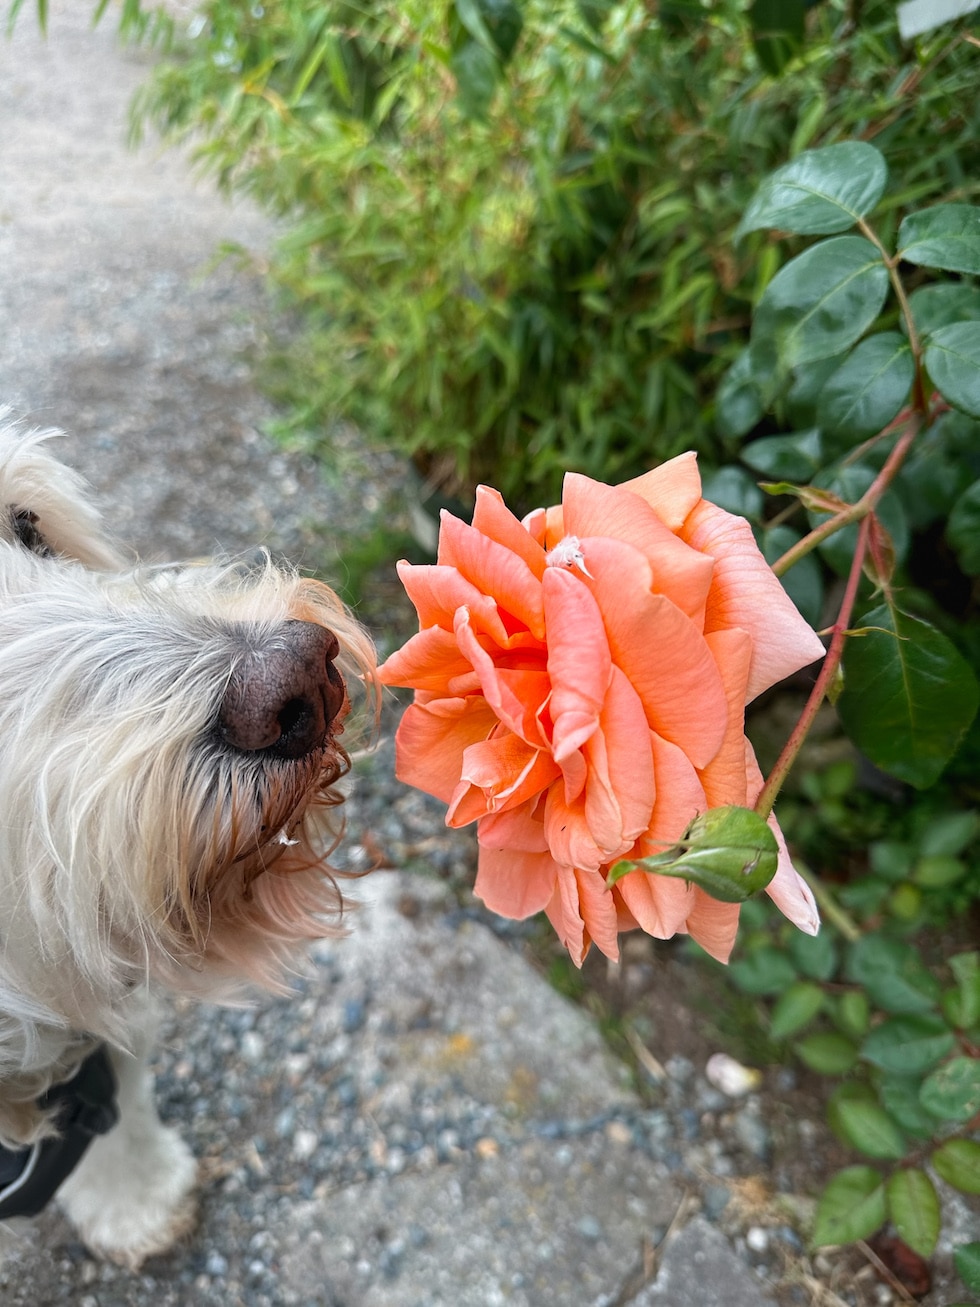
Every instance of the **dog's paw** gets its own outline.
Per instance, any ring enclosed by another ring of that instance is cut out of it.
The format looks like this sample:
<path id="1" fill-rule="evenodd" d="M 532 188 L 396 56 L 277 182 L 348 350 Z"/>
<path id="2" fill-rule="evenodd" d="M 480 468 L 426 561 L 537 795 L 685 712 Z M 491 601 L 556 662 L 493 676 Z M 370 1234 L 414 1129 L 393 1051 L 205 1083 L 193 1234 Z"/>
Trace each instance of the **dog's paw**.
<path id="1" fill-rule="evenodd" d="M 197 1209 L 194 1193 L 198 1166 L 189 1149 L 175 1130 L 160 1125 L 139 1151 L 130 1152 L 108 1146 L 117 1142 L 113 1133 L 94 1142 L 79 1169 L 63 1185 L 57 1198 L 85 1244 L 95 1254 L 136 1272 L 146 1258 L 164 1252 L 191 1232 L 196 1223 Z"/>

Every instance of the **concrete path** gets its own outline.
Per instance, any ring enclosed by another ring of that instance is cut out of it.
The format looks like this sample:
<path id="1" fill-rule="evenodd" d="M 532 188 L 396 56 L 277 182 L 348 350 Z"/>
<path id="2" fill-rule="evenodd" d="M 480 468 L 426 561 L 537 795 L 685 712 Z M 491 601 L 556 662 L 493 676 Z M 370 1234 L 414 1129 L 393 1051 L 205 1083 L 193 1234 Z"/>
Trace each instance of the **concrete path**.
<path id="1" fill-rule="evenodd" d="M 343 1304 L 347 1307 L 553 1307 L 557 1304 L 757 1307 L 770 1301 L 764 1282 L 704 1212 L 704 1186 L 673 1115 L 641 1104 L 586 1013 L 568 1003 L 480 920 L 464 917 L 434 878 L 398 870 L 376 873 L 358 892 L 367 902 L 347 943 L 318 950 L 318 968 L 298 999 L 243 1016 L 196 1008 L 175 1015 L 161 1058 L 161 1091 L 166 1114 L 181 1119 L 206 1165 L 202 1226 L 188 1247 L 151 1263 L 139 1277 L 92 1263 L 54 1212 L 44 1215 L 0 1275 L 0 1300 L 8 1307 L 229 1304 Z M 0 39 L 0 398 L 33 423 L 67 428 L 64 455 L 87 475 L 112 510 L 112 528 L 147 556 L 196 554 L 266 542 L 303 562 L 321 558 L 324 526 L 350 512 L 351 489 L 260 434 L 271 410 L 255 388 L 248 360 L 271 320 L 259 283 L 230 265 L 208 266 L 217 245 L 230 239 L 261 255 L 274 235 L 269 221 L 246 205 L 228 206 L 175 155 L 148 145 L 133 155 L 125 147 L 127 102 L 146 71 L 143 58 L 117 49 L 110 21 L 92 32 L 86 0 L 54 5 L 49 39 L 40 40 L 29 0 L 11 43 Z M 357 779 L 367 817 L 353 813 L 352 830 L 374 821 L 371 766 Z M 421 807 L 422 835 L 434 851 L 447 839 L 432 809 Z M 681 1111 L 686 1066 L 672 1102 Z"/>

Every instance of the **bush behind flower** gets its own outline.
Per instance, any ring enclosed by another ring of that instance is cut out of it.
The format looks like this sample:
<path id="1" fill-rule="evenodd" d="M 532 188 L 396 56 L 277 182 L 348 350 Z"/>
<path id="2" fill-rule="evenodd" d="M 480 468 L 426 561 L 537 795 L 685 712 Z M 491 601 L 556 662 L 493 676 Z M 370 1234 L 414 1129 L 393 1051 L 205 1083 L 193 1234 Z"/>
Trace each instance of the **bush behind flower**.
<path id="1" fill-rule="evenodd" d="M 558 500 L 565 469 L 618 483 L 688 448 L 700 452 L 705 467 L 729 458 L 739 441 L 713 421 L 718 380 L 747 337 L 752 304 L 785 255 L 774 242 L 734 246 L 731 237 L 760 176 L 804 147 L 874 130 L 902 180 L 891 209 L 956 189 L 966 198 L 980 173 L 980 120 L 972 49 L 941 32 L 910 46 L 899 41 L 891 2 L 866 3 L 856 24 L 846 0 L 829 0 L 810 8 L 803 59 L 787 60 L 775 79 L 760 65 L 746 6 L 737 0 L 706 6 L 667 3 L 654 18 L 648 4 L 531 0 L 463 4 L 448 0 L 353 5 L 344 0 L 273 0 L 258 6 L 207 0 L 191 30 L 172 28 L 174 43 L 139 101 L 141 119 L 194 141 L 199 161 L 232 190 L 247 192 L 286 221 L 286 235 L 271 267 L 305 329 L 269 378 L 307 428 L 341 416 L 416 458 L 427 475 L 467 496 L 480 481 L 497 486 L 516 510 Z"/>

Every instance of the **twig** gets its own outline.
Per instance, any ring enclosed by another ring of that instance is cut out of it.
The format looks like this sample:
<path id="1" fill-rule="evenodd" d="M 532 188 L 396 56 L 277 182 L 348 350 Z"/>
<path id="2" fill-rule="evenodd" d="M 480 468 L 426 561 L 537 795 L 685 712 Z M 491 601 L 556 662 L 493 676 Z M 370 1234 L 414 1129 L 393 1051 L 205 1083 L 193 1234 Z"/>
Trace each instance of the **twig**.
<path id="1" fill-rule="evenodd" d="M 905 1303 L 914 1303 L 916 1300 L 890 1269 L 865 1241 L 860 1239 L 855 1241 L 856 1246 L 877 1272 L 898 1295 Z"/>

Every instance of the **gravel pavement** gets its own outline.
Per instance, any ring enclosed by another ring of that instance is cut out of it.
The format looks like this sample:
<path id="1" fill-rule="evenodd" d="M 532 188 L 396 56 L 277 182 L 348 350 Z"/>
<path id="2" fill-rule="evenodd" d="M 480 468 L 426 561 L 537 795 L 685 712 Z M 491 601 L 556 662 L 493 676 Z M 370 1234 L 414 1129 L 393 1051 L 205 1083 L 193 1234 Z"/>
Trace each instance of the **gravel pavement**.
<path id="1" fill-rule="evenodd" d="M 470 835 L 445 831 L 440 806 L 394 782 L 390 739 L 355 768 L 346 857 L 355 869 L 382 852 L 389 867 L 358 883 L 350 939 L 318 947 L 295 996 L 236 1011 L 180 1005 L 167 1021 L 157 1067 L 161 1111 L 182 1128 L 204 1165 L 201 1223 L 187 1245 L 131 1274 L 92 1260 L 54 1209 L 25 1233 L 0 1273 L 2 1307 L 237 1304 L 342 1307 L 578 1307 L 760 1307 L 776 1301 L 769 1277 L 801 1248 L 790 1221 L 764 1217 L 732 1224 L 737 1174 L 766 1169 L 771 1130 L 756 1096 L 727 1102 L 692 1060 L 658 1045 L 651 1091 L 639 1097 L 587 1011 L 561 997 L 525 959 L 526 929 L 493 923 L 452 886 L 471 874 L 474 850 Z M 261 257 L 275 235 L 268 220 L 247 205 L 229 206 L 177 154 L 149 146 L 126 150 L 126 103 L 146 71 L 145 57 L 118 49 L 110 21 L 92 32 L 87 0 L 53 6 L 50 36 L 42 41 L 28 0 L 11 43 L 0 39 L 0 397 L 30 422 L 67 428 L 62 454 L 93 481 L 116 533 L 147 557 L 193 555 L 263 543 L 311 566 L 329 556 L 331 534 L 370 514 L 400 473 L 394 461 L 359 449 L 348 434 L 332 470 L 274 444 L 263 434 L 273 411 L 255 388 L 249 360 L 273 320 L 259 280 L 235 266 L 210 262 L 219 243 L 233 240 Z M 808 1303 L 809 1293 L 782 1287 L 780 1303 Z"/>

